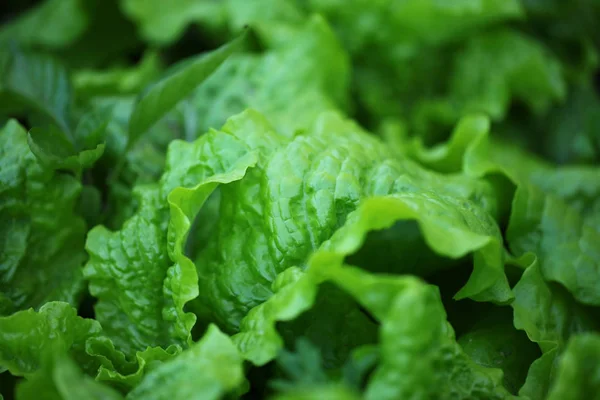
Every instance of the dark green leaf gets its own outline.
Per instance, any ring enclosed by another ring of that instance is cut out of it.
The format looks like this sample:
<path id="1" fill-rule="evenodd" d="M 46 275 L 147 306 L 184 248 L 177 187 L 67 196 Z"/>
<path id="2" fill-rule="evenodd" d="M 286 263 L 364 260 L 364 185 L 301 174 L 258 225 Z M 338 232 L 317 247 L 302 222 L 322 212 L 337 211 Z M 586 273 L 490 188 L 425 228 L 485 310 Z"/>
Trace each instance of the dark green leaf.
<path id="1" fill-rule="evenodd" d="M 52 57 L 23 51 L 14 46 L 0 48 L 0 111 L 5 113 L 24 112 L 29 115 L 34 114 L 40 115 L 60 129 L 70 138 L 72 134 L 70 122 L 70 114 L 72 106 L 72 91 L 67 71 L 62 64 Z"/>
<path id="2" fill-rule="evenodd" d="M 84 11 L 83 4 L 85 0 L 47 0 L 39 3 L 31 9 L 5 25 L 0 30 L 0 43 L 12 40 L 16 40 L 19 44 L 29 46 L 42 46 L 52 48 L 60 48 L 72 44 L 83 32 L 88 24 L 88 17 Z"/>
<path id="3" fill-rule="evenodd" d="M 133 111 L 129 123 L 129 146 L 131 146 L 169 111 L 182 100 L 193 92 L 195 88 L 203 82 L 232 54 L 242 48 L 246 41 L 247 33 L 244 34 L 226 45 L 214 51 L 184 61 L 179 65 L 174 67 L 164 78 L 153 85 L 143 94 Z"/>
<path id="4" fill-rule="evenodd" d="M 81 189 L 81 183 L 71 175 L 44 167 L 31 151 L 27 143 L 27 133 L 14 121 L 10 121 L 0 132 L 0 242 L 3 246 L 0 255 L 0 291 L 10 298 L 16 309 L 32 307 L 38 308 L 48 301 L 59 300 L 76 304 L 83 289 L 83 279 L 81 269 L 86 257 L 84 246 L 86 228 L 84 220 L 75 212 Z"/>

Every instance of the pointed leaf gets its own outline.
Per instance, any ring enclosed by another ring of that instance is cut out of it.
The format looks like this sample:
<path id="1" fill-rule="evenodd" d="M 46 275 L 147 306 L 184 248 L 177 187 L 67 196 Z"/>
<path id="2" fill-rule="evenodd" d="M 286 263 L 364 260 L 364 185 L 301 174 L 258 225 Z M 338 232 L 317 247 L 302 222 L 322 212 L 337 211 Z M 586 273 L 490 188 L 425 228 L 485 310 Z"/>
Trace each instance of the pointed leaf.
<path id="1" fill-rule="evenodd" d="M 63 65 L 53 58 L 48 56 L 26 52 L 14 46 L 3 49 L 0 53 L 0 111 L 8 112 L 23 111 L 29 114 L 39 114 L 63 131 L 70 139 L 71 131 L 69 115 L 72 104 L 72 90 L 67 71 Z"/>
<path id="2" fill-rule="evenodd" d="M 133 145 L 142 135 L 156 123 L 170 110 L 178 103 L 190 94 L 199 85 L 203 82 L 233 53 L 239 50 L 245 43 L 247 33 L 218 49 L 206 54 L 202 54 L 194 58 L 185 60 L 174 67 L 164 78 L 153 85 L 142 96 L 133 111 L 129 124 L 129 146 Z"/>

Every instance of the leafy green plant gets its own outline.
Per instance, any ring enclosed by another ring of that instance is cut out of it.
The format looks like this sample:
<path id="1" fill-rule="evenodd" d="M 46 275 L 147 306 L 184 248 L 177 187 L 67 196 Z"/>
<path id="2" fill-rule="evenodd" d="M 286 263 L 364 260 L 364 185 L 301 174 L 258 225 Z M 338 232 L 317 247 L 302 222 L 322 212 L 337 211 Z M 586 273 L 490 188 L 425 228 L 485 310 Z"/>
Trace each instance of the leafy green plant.
<path id="1" fill-rule="evenodd" d="M 0 398 L 97 399 L 479 399 L 568 400 L 597 398 L 600 388 L 600 144 L 598 70 L 600 5 L 594 1 L 463 0 L 459 1 L 224 0 L 220 1 L 61 0 L 6 2 L 15 11 L 0 28 Z"/>

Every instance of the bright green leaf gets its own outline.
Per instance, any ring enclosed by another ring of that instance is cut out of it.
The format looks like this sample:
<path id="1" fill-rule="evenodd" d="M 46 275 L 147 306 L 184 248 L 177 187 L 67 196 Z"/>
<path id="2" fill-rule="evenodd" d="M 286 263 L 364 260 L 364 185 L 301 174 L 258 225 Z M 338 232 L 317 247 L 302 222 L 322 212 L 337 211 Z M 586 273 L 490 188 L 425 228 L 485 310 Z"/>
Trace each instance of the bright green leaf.
<path id="1" fill-rule="evenodd" d="M 271 287 L 276 275 L 288 267 L 305 265 L 310 255 L 338 229 L 363 200 L 371 196 L 398 194 L 404 202 L 405 211 L 399 211 L 396 219 L 423 219 L 424 238 L 436 251 L 450 258 L 459 258 L 475 251 L 475 268 L 471 279 L 457 296 L 505 302 L 511 297 L 503 272 L 502 251 L 498 228 L 488 212 L 496 212 L 490 187 L 482 182 L 457 176 L 447 179 L 422 169 L 413 163 L 393 153 L 387 147 L 354 124 L 334 114 L 325 114 L 314 124 L 314 128 L 274 150 L 262 153 L 257 166 L 238 183 L 221 187 L 221 211 L 215 231 L 196 260 L 200 278 L 200 303 L 212 310 L 216 318 L 234 329 L 251 308 L 272 296 Z M 241 122 L 247 118 L 241 116 L 234 120 L 240 125 L 233 133 L 245 137 L 258 128 Z M 247 236 L 243 253 L 239 253 L 240 238 Z M 179 169 L 187 164 L 179 161 Z M 241 267 L 245 274 L 236 273 Z M 235 298 L 227 294 L 236 293 Z"/>
<path id="2" fill-rule="evenodd" d="M 52 351 L 68 351 L 79 365 L 90 372 L 94 371 L 95 361 L 85 353 L 85 343 L 87 339 L 98 335 L 101 330 L 100 325 L 97 321 L 78 317 L 75 309 L 67 303 L 57 302 L 48 302 L 37 312 L 31 309 L 19 312 L 7 317 L 0 317 L 0 368 L 7 368 L 13 375 L 22 376 L 28 376 L 40 368 L 45 358 L 50 355 Z"/>
<path id="3" fill-rule="evenodd" d="M 316 386 L 308 388 L 304 388 L 296 391 L 288 392 L 274 396 L 272 400 L 317 400 L 321 399 L 342 400 L 356 400 L 360 398 L 357 394 L 345 387 L 340 385 L 326 385 L 322 386 Z"/>
<path id="4" fill-rule="evenodd" d="M 43 368 L 17 387 L 16 396 L 18 400 L 31 400 L 39 398 L 41 392 L 46 400 L 77 400 L 81 399 L 104 400 L 117 400 L 122 399 L 122 396 L 112 388 L 102 385 L 80 371 L 77 365 L 68 356 L 62 355 L 55 355 L 48 358 L 52 361 L 47 361 L 47 365 Z"/>
<path id="5" fill-rule="evenodd" d="M 558 363 L 556 380 L 549 393 L 548 400 L 571 400 L 587 398 L 594 399 L 598 399 L 600 391 L 600 336 L 597 334 L 584 334 L 572 337 L 564 353 Z"/>
<path id="6" fill-rule="evenodd" d="M 219 399 L 242 384 L 244 380 L 242 365 L 242 358 L 228 336 L 224 334 L 215 326 L 211 325 L 201 340 L 173 359 L 164 363 L 148 374 L 142 381 L 126 398 L 131 399 L 152 399 L 195 398 L 204 400 Z"/>

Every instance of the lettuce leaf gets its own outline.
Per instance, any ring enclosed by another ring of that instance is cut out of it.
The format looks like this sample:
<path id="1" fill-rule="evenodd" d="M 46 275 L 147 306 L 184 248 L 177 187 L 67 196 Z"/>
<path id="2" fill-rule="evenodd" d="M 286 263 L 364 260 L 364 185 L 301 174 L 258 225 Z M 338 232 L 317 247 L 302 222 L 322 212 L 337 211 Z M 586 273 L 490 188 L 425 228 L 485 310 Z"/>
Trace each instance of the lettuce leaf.
<path id="1" fill-rule="evenodd" d="M 595 23 L 600 16 L 598 1 L 402 0 L 255 0 L 176 0 L 169 2 L 130 0 L 48 0 L 40 2 L 5 0 L 5 23 L 0 29 L 0 272 L 0 398 L 179 398 L 500 399 L 549 400 L 593 397 L 598 390 L 598 345 L 600 294 L 600 186 L 597 82 L 600 42 Z"/>
<path id="2" fill-rule="evenodd" d="M 222 126 L 228 118 L 249 108 L 253 108 L 265 115 L 278 131 L 290 136 L 302 129 L 308 128 L 321 112 L 328 110 L 344 110 L 349 107 L 348 94 L 350 69 L 348 59 L 339 42 L 325 20 L 316 16 L 295 28 L 293 32 L 261 54 L 236 54 L 226 61 L 193 95 L 191 101 L 196 111 L 200 131 Z"/>
<path id="3" fill-rule="evenodd" d="M 0 215 L 2 222 L 0 226 L 0 236 L 3 250 L 0 256 L 0 290 L 12 303 L 15 309 L 38 308 L 50 301 L 64 301 L 76 306 L 84 287 L 81 269 L 86 259 L 84 248 L 86 225 L 82 217 L 75 212 L 82 184 L 71 175 L 45 168 L 36 158 L 29 148 L 27 142 L 27 133 L 16 121 L 11 120 L 2 129 L 0 136 L 0 177 L 2 198 L 0 204 Z"/>
<path id="4" fill-rule="evenodd" d="M 507 394 L 501 383 L 502 373 L 498 370 L 488 369 L 475 365 L 455 342 L 453 331 L 445 320 L 445 313 L 435 289 L 412 277 L 376 276 L 355 268 L 322 262 L 302 272 L 296 268 L 288 269 L 279 276 L 277 284 L 282 285 L 278 293 L 265 303 L 251 311 L 243 323 L 241 333 L 234 336 L 243 353 L 254 362 L 262 363 L 269 360 L 268 352 L 277 350 L 281 343 L 274 329 L 274 319 L 285 320 L 292 319 L 312 306 L 319 282 L 330 281 L 350 294 L 377 320 L 381 322 L 380 333 L 382 359 L 366 387 L 366 396 L 370 398 L 395 398 L 403 392 L 428 394 L 435 388 L 444 387 L 442 393 L 467 399 L 476 392 L 488 398 L 504 398 Z M 411 314 L 420 324 L 408 322 L 403 302 L 411 302 Z M 420 330 L 424 323 L 435 329 L 426 331 Z M 394 378 L 399 374 L 405 376 L 401 384 Z M 455 373 L 461 374 L 461 379 L 455 380 L 450 377 Z M 417 343 L 425 352 L 413 351 Z M 398 340 L 399 332 L 404 332 L 404 340 Z"/>
<path id="5" fill-rule="evenodd" d="M 343 386 L 333 385 L 329 385 L 327 386 L 317 386 L 306 389 L 302 389 L 292 392 L 288 392 L 277 395 L 274 399 L 279 400 L 315 400 L 325 398 L 336 400 L 354 400 L 359 398 L 357 395 Z"/>
<path id="6" fill-rule="evenodd" d="M 215 326 L 211 325 L 201 340 L 172 360 L 161 365 L 147 375 L 137 387 L 127 395 L 127 399 L 152 399 L 187 398 L 196 397 L 208 400 L 222 398 L 224 394 L 230 393 L 244 382 L 242 363 L 242 359 L 228 336 L 224 334 Z"/>
<path id="7" fill-rule="evenodd" d="M 583 304 L 597 305 L 597 265 L 600 261 L 600 256 L 590 244 L 597 241 L 597 206 L 598 196 L 595 183 L 599 170 L 594 167 L 555 167 L 503 142 L 492 140 L 488 137 L 489 126 L 484 119 L 473 117 L 456 130 L 450 142 L 426 151 L 417 143 L 414 155 L 427 164 L 440 170 L 453 171 L 463 168 L 465 172 L 474 175 L 501 173 L 512 182 L 513 189 L 506 191 L 504 196 L 510 205 L 510 216 L 505 234 L 511 251 L 522 258 L 510 262 L 526 268 L 514 289 L 515 299 L 513 303 L 515 328 L 524 330 L 532 341 L 538 343 L 543 353 L 542 357 L 532 364 L 528 377 L 520 393 L 535 399 L 544 399 L 555 375 L 555 364 L 571 336 L 583 331 L 593 331 L 598 329 L 593 312 Z"/>
<path id="8" fill-rule="evenodd" d="M 2 344 L 0 348 L 0 369 L 7 369 L 15 376 L 28 376 L 34 373 L 42 366 L 46 358 L 50 357 L 55 353 L 69 352 L 79 365 L 91 373 L 98 364 L 86 353 L 85 344 L 87 339 L 98 335 L 102 329 L 97 321 L 78 317 L 74 308 L 67 303 L 59 302 L 48 302 L 37 312 L 31 309 L 17 312 L 9 316 L 0 317 L 0 340 Z"/>
<path id="9" fill-rule="evenodd" d="M 481 257 L 477 256 L 475 271 L 471 281 L 458 296 L 487 298 L 502 302 L 510 299 L 510 292 L 503 276 L 498 227 L 488 213 L 496 211 L 485 194 L 491 188 L 478 181 L 465 182 L 461 177 L 443 181 L 405 160 L 399 159 L 379 142 L 362 132 L 359 127 L 330 113 L 319 119 L 311 132 L 294 138 L 277 149 L 263 148 L 257 166 L 238 183 L 222 187 L 219 223 L 196 261 L 200 277 L 200 301 L 213 310 L 217 318 L 234 329 L 251 307 L 261 303 L 271 296 L 270 284 L 278 273 L 291 266 L 303 265 L 310 253 L 342 226 L 348 213 L 356 209 L 363 198 L 391 193 L 423 195 L 424 202 L 432 189 L 439 190 L 452 213 L 466 213 L 465 238 L 470 244 L 465 248 L 451 248 L 453 244 L 443 245 L 442 253 L 458 258 L 479 247 L 486 248 Z M 264 142 L 271 146 L 277 143 L 268 125 L 250 126 L 244 121 L 249 120 L 244 114 L 225 125 L 238 126 L 244 130 L 231 132 L 236 135 L 265 132 Z M 253 239 L 245 242 L 243 254 L 231 251 L 239 246 L 239 238 L 251 229 Z M 465 202 L 459 199 L 481 199 L 481 204 Z M 235 274 L 243 264 L 246 275 Z M 248 194 L 257 191 L 263 195 L 257 197 Z M 432 203 L 423 205 L 424 209 L 436 206 Z M 448 221 L 448 229 L 455 229 L 452 222 Z M 245 288 L 251 283 L 253 289 L 250 293 Z M 237 293 L 234 298 L 225 293 Z M 431 209 L 432 215 L 440 213 Z"/>
<path id="10" fill-rule="evenodd" d="M 66 400 L 84 398 L 110 400 L 118 400 L 123 398 L 120 393 L 95 381 L 81 372 L 75 362 L 63 354 L 58 353 L 49 357 L 46 366 L 16 388 L 16 398 L 25 400 L 38 398 L 40 393 L 44 393 L 44 398 L 55 400 Z"/>
<path id="11" fill-rule="evenodd" d="M 4 26 L 0 31 L 0 42 L 11 40 L 16 40 L 23 45 L 34 45 L 57 48 L 68 46 L 81 36 L 88 24 L 88 17 L 83 8 L 82 0 L 50 0 L 39 4 Z"/>
<path id="12" fill-rule="evenodd" d="M 566 349 L 564 354 L 559 362 L 557 378 L 549 393 L 548 399 L 552 400 L 557 399 L 575 399 L 584 397 L 591 393 L 596 393 L 600 384 L 600 372 L 598 368 L 598 361 L 600 358 L 600 337 L 596 334 L 582 334 L 571 339 Z"/>

